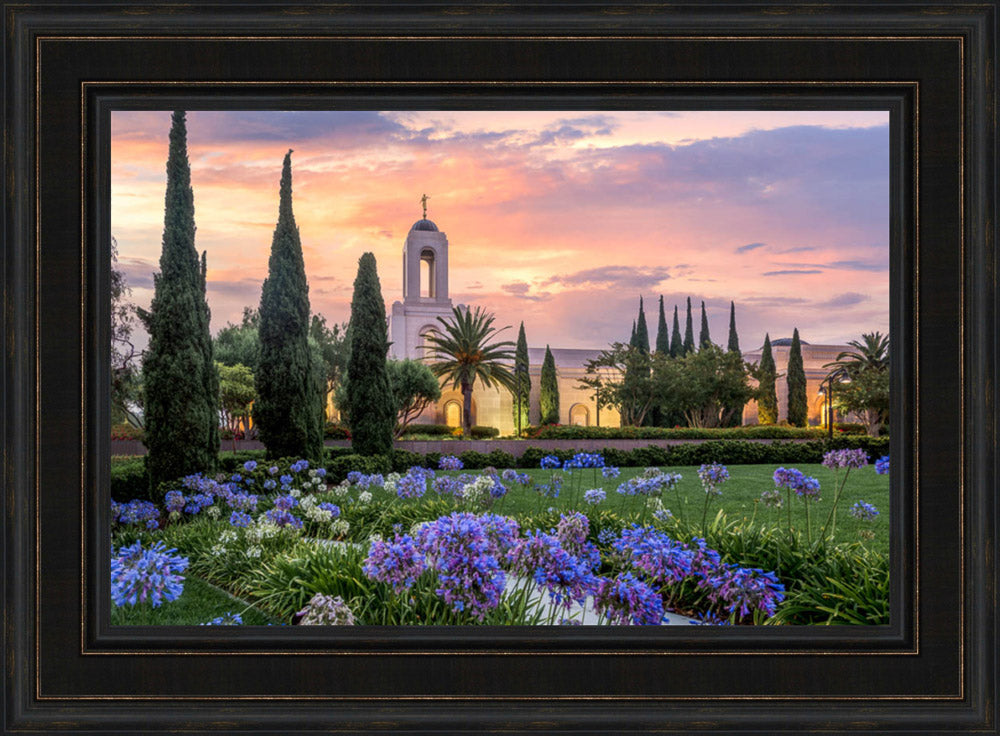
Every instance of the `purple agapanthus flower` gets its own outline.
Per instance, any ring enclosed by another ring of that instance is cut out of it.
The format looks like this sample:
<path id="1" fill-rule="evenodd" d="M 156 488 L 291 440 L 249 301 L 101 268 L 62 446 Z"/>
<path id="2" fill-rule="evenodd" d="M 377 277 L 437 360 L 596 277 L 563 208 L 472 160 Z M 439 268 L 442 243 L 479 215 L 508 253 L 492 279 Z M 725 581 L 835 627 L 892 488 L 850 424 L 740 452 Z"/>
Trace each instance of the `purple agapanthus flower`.
<path id="1" fill-rule="evenodd" d="M 379 540 L 372 543 L 363 566 L 364 573 L 371 579 L 391 585 L 397 594 L 409 588 L 426 568 L 426 559 L 409 534 L 401 536 L 397 534 L 392 542 Z"/>
<path id="2" fill-rule="evenodd" d="M 865 521 L 873 521 L 878 517 L 879 512 L 875 506 L 864 501 L 857 501 L 850 509 L 849 513 L 856 518 Z"/>
<path id="3" fill-rule="evenodd" d="M 450 455 L 442 455 L 438 465 L 440 470 L 455 471 L 460 470 L 464 468 L 464 463 L 458 457 Z"/>
<path id="4" fill-rule="evenodd" d="M 836 470 L 841 468 L 852 469 L 860 469 L 868 464 L 868 457 L 866 452 L 862 449 L 843 449 L 829 451 L 824 455 L 822 463 L 827 468 Z"/>
<path id="5" fill-rule="evenodd" d="M 664 619 L 663 602 L 659 594 L 648 585 L 634 577 L 631 573 L 626 572 L 618 574 L 614 579 L 602 578 L 598 581 L 594 598 L 595 610 L 612 624 L 625 625 L 633 624 L 640 625 L 659 625 Z"/>

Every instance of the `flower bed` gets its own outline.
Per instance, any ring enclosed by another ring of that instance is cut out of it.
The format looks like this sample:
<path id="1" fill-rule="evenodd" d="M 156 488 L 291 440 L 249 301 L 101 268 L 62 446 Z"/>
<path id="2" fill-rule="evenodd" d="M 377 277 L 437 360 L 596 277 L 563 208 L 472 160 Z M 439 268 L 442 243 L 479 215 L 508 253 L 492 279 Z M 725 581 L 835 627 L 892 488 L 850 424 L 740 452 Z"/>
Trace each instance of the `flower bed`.
<path id="1" fill-rule="evenodd" d="M 473 474 L 457 456 L 438 457 L 437 469 L 414 465 L 403 472 L 349 471 L 341 482 L 303 460 L 265 463 L 249 459 L 235 472 L 213 477 L 188 476 L 165 493 L 162 504 L 138 501 L 113 505 L 113 545 L 119 571 L 127 569 L 128 592 L 117 594 L 117 606 L 143 605 L 142 593 L 166 607 L 180 596 L 177 579 L 185 570 L 241 598 L 277 620 L 378 624 L 506 624 L 579 622 L 580 606 L 589 607 L 604 624 L 661 624 L 666 611 L 680 612 L 710 623 L 885 623 L 888 615 L 888 557 L 871 546 L 883 517 L 874 504 L 845 492 L 849 475 L 870 490 L 888 483 L 869 468 L 866 453 L 831 451 L 815 473 L 831 494 L 821 507 L 819 479 L 794 468 L 779 468 L 747 518 L 726 514 L 725 500 L 752 477 L 711 462 L 693 471 L 613 467 L 598 453 L 579 453 L 566 459 L 545 455 L 534 470 L 488 468 Z M 837 504 L 855 502 L 838 532 Z M 549 603 L 543 611 L 532 605 L 541 593 Z M 347 544 L 316 544 L 315 539 L 340 541 Z M 877 470 L 889 470 L 884 458 Z"/>

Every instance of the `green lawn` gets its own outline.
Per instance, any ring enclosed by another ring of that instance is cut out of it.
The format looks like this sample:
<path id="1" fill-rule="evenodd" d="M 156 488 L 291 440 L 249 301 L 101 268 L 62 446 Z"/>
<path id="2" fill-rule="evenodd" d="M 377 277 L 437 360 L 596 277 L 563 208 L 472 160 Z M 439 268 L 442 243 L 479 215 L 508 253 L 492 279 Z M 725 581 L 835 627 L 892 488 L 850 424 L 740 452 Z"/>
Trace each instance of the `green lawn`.
<path id="1" fill-rule="evenodd" d="M 582 501 L 582 492 L 592 488 L 603 488 L 608 498 L 596 508 L 641 518 L 645 498 L 638 496 L 626 497 L 614 492 L 621 483 L 643 472 L 643 468 L 622 468 L 619 478 L 606 479 L 592 469 L 576 470 L 564 476 L 562 490 L 558 499 L 542 498 L 534 490 L 515 485 L 511 492 L 491 510 L 497 513 L 514 516 L 533 513 L 553 507 L 559 510 L 578 509 L 585 511 L 595 508 Z M 838 504 L 836 542 L 858 541 L 866 530 L 874 531 L 874 539 L 867 541 L 867 547 L 883 552 L 888 552 L 889 476 L 876 474 L 873 465 L 851 471 Z M 772 509 L 758 503 L 761 493 L 774 488 L 773 475 L 778 465 L 734 465 L 728 467 L 730 479 L 721 486 L 722 495 L 711 500 L 708 515 L 710 520 L 721 506 L 730 520 L 755 518 L 757 522 L 788 528 L 788 508 Z M 706 497 L 697 474 L 697 465 L 662 469 L 683 475 L 676 492 L 667 492 L 662 502 L 675 516 L 700 525 Z M 814 538 L 819 533 L 829 514 L 838 484 L 836 473 L 819 464 L 800 464 L 793 466 L 808 476 L 816 477 L 821 483 L 821 500 L 812 504 L 810 512 Z M 875 522 L 860 521 L 849 514 L 850 507 L 859 499 L 872 504 L 881 512 Z M 805 529 L 806 516 L 803 501 L 793 496 L 791 523 L 794 528 Z M 549 482 L 553 471 L 533 469 L 524 471 L 532 476 L 536 484 Z M 787 505 L 787 493 L 782 497 Z"/>
<path id="2" fill-rule="evenodd" d="M 277 622 L 249 604 L 194 576 L 185 574 L 183 594 L 176 600 L 164 603 L 159 608 L 152 608 L 149 604 L 133 606 L 111 607 L 111 625 L 189 625 L 205 623 L 229 613 L 240 614 L 245 625 L 265 625 Z"/>

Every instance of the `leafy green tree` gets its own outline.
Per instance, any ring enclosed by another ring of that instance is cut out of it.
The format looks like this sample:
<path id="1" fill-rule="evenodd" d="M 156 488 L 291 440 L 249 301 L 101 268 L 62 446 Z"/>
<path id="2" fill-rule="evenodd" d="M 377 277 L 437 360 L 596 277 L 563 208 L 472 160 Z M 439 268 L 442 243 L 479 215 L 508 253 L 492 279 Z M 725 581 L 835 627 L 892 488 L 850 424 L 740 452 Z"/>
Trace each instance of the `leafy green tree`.
<path id="1" fill-rule="evenodd" d="M 257 310 L 250 307 L 244 307 L 242 320 L 239 325 L 231 323 L 220 329 L 213 341 L 214 349 L 214 356 L 216 361 L 228 366 L 243 365 L 249 368 L 253 372 L 258 368 L 260 345 L 258 328 L 259 324 L 259 314 Z"/>
<path id="2" fill-rule="evenodd" d="M 787 375 L 788 397 L 788 409 L 787 413 L 788 421 L 792 426 L 805 427 L 807 422 L 808 405 L 806 389 L 806 380 L 801 349 L 801 344 L 797 328 L 795 327 L 789 352 Z"/>
<path id="3" fill-rule="evenodd" d="M 438 317 L 441 326 L 428 334 L 426 340 L 431 353 L 431 370 L 439 377 L 451 382 L 454 388 L 460 388 L 463 396 L 462 426 L 464 435 L 470 435 L 472 423 L 472 394 L 475 383 L 478 379 L 487 389 L 495 385 L 501 386 L 512 392 L 516 390 L 514 377 L 508 365 L 514 361 L 514 343 L 510 341 L 493 342 L 494 338 L 508 327 L 498 328 L 492 326 L 496 316 L 477 307 L 473 311 L 467 308 L 453 307 L 453 316 L 449 319 Z"/>
<path id="4" fill-rule="evenodd" d="M 732 300 L 731 306 L 728 342 L 728 352 L 741 355 L 739 344 L 735 318 L 735 306 Z M 735 427 L 742 426 L 743 409 L 743 405 L 728 407 L 731 411 L 729 422 L 724 426 Z"/>
<path id="5" fill-rule="evenodd" d="M 681 414 L 689 427 L 708 428 L 726 426 L 735 406 L 741 406 L 755 394 L 749 382 L 749 368 L 740 355 L 726 351 L 712 344 L 678 359 L 654 361 L 650 391 L 666 411 Z"/>
<path id="6" fill-rule="evenodd" d="M 691 306 L 691 300 L 689 296 L 687 299 L 687 310 L 685 334 L 683 346 L 683 354 L 685 355 L 695 350 L 695 347 L 693 331 L 693 324 Z"/>
<path id="7" fill-rule="evenodd" d="M 615 408 L 620 414 L 622 426 L 641 426 L 658 399 L 653 393 L 650 375 L 651 362 L 670 360 L 664 355 L 649 355 L 634 345 L 615 342 L 608 349 L 601 351 L 597 358 L 587 361 L 585 377 L 580 379 L 579 387 L 594 392 L 598 406 Z"/>
<path id="8" fill-rule="evenodd" d="M 302 249 L 292 207 L 291 149 L 284 158 L 280 184 L 279 215 L 273 237 L 267 275 L 262 288 L 259 316 L 259 361 L 255 375 L 258 395 L 253 411 L 256 426 L 269 458 L 296 456 L 316 460 L 321 457 L 323 446 L 322 416 L 312 352 L 308 342 L 310 306 Z"/>
<path id="9" fill-rule="evenodd" d="M 704 300 L 701 303 L 701 326 L 699 338 L 699 349 L 703 349 L 714 346 L 710 337 L 709 329 Z"/>
<path id="10" fill-rule="evenodd" d="M 855 413 L 862 419 L 870 436 L 878 436 L 884 423 L 888 422 L 889 402 L 889 336 L 876 332 L 862 334 L 862 341 L 851 341 L 847 344 L 854 349 L 840 353 L 835 361 L 824 366 L 832 369 L 830 374 L 836 378 L 834 392 L 834 404 L 841 413 Z"/>
<path id="11" fill-rule="evenodd" d="M 669 350 L 671 357 L 678 357 L 683 354 L 684 349 L 680 331 L 678 312 L 676 304 L 674 310 L 672 327 L 672 331 Z"/>
<path id="12" fill-rule="evenodd" d="M 530 394 L 531 380 L 529 372 L 530 368 L 528 349 L 523 321 L 520 326 L 516 345 L 514 367 L 515 389 L 512 403 L 515 429 L 524 429 L 530 425 Z"/>
<path id="13" fill-rule="evenodd" d="M 656 351 L 665 354 L 669 353 L 670 349 L 670 335 L 665 316 L 663 296 L 661 295 L 659 299 L 659 309 L 656 340 Z"/>
<path id="14" fill-rule="evenodd" d="M 540 374 L 540 424 L 559 424 L 560 408 L 557 374 L 554 358 L 547 344 Z"/>
<path id="15" fill-rule="evenodd" d="M 346 372 L 348 357 L 347 324 L 335 324 L 331 327 L 327 326 L 326 317 L 313 313 L 309 330 L 310 342 L 315 344 L 320 360 L 320 399 L 324 417 L 331 393 L 340 385 Z"/>
<path id="16" fill-rule="evenodd" d="M 224 426 L 229 430 L 232 436 L 232 451 L 236 451 L 236 435 L 242 431 L 245 435 L 249 428 L 250 422 L 251 407 L 256 398 L 253 375 L 249 367 L 239 364 L 230 366 L 217 361 L 216 365 L 219 375 L 219 390 L 220 408 Z"/>
<path id="17" fill-rule="evenodd" d="M 138 312 L 151 339 L 143 363 L 145 419 L 146 466 L 153 490 L 162 482 L 193 473 L 211 471 L 216 466 L 219 443 L 218 385 L 209 330 L 209 311 L 205 295 L 204 261 L 200 262 L 194 244 L 194 206 L 186 144 L 185 112 L 176 110 L 172 116 L 167 171 L 164 225 L 159 273 L 154 278 L 154 296 L 149 311 Z"/>
<path id="18" fill-rule="evenodd" d="M 401 436 L 406 427 L 422 413 L 427 407 L 441 398 L 441 389 L 437 378 L 429 367 L 420 361 L 405 359 L 405 360 L 387 360 L 387 371 L 396 410 L 396 422 L 394 432 L 395 437 Z"/>
<path id="19" fill-rule="evenodd" d="M 367 455 L 389 454 L 392 449 L 393 434 L 397 418 L 397 411 L 388 375 L 387 362 L 388 341 L 385 309 L 374 255 L 369 252 L 361 256 L 355 281 L 351 309 L 351 321 L 348 329 L 349 353 L 344 389 L 346 400 L 341 408 L 346 414 L 352 437 L 352 447 L 358 454 Z"/>
<path id="20" fill-rule="evenodd" d="M 770 340 L 766 333 L 760 361 L 753 372 L 758 381 L 757 400 L 758 404 L 758 420 L 760 424 L 766 425 L 776 424 L 778 415 L 778 406 L 776 388 L 777 373 Z"/>
<path id="21" fill-rule="evenodd" d="M 880 434 L 882 426 L 888 422 L 890 405 L 889 380 L 889 371 L 865 370 L 851 376 L 849 380 L 843 380 L 835 383 L 834 404 L 838 412 L 844 415 L 853 413 L 859 416 L 865 425 L 867 434 L 874 437 Z"/>

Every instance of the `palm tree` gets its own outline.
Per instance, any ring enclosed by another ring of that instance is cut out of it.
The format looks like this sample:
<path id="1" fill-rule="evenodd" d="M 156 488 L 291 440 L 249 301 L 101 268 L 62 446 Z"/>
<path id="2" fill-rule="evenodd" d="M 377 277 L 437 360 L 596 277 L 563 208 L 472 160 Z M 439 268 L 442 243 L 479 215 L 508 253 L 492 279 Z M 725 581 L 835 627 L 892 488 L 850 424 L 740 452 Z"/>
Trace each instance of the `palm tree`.
<path id="1" fill-rule="evenodd" d="M 889 336 L 877 332 L 862 334 L 862 342 L 855 340 L 849 341 L 848 345 L 852 347 L 854 351 L 844 351 L 838 354 L 836 361 L 824 365 L 824 368 L 833 368 L 848 375 L 867 370 L 883 371 L 889 367 Z"/>
<path id="2" fill-rule="evenodd" d="M 487 389 L 496 384 L 516 391 L 516 381 L 507 363 L 513 364 L 515 343 L 511 341 L 489 342 L 498 334 L 509 327 L 497 328 L 493 326 L 495 316 L 477 307 L 472 311 L 468 308 L 454 307 L 452 319 L 437 317 L 442 326 L 427 334 L 426 341 L 432 353 L 429 357 L 433 362 L 430 366 L 435 375 L 451 382 L 453 388 L 461 388 L 464 401 L 462 423 L 464 435 L 469 435 L 472 423 L 471 414 L 473 388 L 478 378 Z"/>

